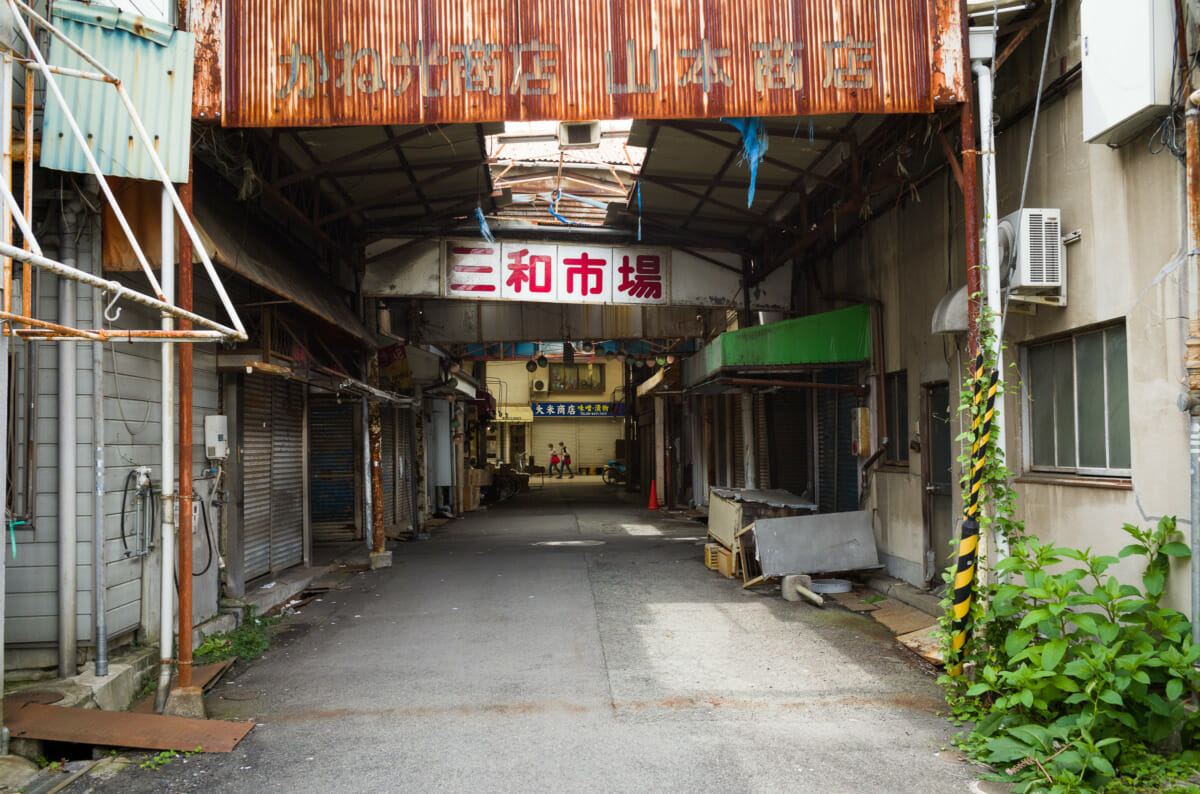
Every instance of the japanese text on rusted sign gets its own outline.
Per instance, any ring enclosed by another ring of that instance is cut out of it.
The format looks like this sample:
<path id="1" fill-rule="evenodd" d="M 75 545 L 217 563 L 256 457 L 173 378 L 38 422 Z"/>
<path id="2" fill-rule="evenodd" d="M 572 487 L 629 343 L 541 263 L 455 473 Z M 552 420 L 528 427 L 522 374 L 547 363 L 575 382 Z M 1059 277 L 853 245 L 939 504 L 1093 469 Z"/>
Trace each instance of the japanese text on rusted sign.
<path id="1" fill-rule="evenodd" d="M 339 14 L 317 0 L 248 0 L 230 5 L 226 65 L 226 124 L 333 124 L 651 117 L 662 118 L 868 112 L 927 112 L 932 109 L 931 14 L 926 0 L 877 0 L 866 14 L 858 0 L 609 0 L 564 4 L 550 0 L 434 0 L 362 0 L 338 4 Z"/>

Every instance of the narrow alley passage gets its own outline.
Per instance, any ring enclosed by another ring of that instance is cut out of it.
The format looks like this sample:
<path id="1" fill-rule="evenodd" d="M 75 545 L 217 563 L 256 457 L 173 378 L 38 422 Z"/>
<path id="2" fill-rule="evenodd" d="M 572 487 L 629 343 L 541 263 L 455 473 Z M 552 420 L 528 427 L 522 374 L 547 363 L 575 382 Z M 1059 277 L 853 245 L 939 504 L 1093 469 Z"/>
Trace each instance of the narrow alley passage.
<path id="1" fill-rule="evenodd" d="M 197 755 L 153 770 L 130 766 L 109 780 L 80 780 L 72 792 L 250 791 L 689 791 L 966 792 L 971 768 L 937 758 L 953 730 L 937 713 L 941 695 L 932 677 L 904 656 L 884 629 L 860 614 L 782 601 L 776 587 L 747 591 L 703 567 L 701 523 L 648 513 L 635 498 L 601 484 L 596 476 L 552 483 L 434 530 L 431 540 L 399 546 L 394 568 L 362 573 L 280 625 L 271 653 L 258 662 L 238 665 L 207 699 L 211 718 L 252 719 L 261 723 L 232 754 Z"/>

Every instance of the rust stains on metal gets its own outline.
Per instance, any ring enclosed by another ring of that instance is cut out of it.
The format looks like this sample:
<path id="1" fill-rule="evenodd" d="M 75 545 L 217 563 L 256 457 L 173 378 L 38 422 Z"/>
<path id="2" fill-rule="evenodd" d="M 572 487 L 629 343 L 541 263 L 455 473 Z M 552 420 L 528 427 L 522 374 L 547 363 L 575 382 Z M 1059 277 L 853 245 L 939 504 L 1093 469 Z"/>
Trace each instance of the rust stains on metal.
<path id="1" fill-rule="evenodd" d="M 964 83 L 964 48 L 961 30 L 963 15 L 962 0 L 935 0 L 934 9 L 936 24 L 931 28 L 933 61 L 932 65 L 933 99 L 938 107 L 951 106 L 963 101 L 969 89 Z"/>
<path id="2" fill-rule="evenodd" d="M 220 121 L 222 114 L 222 49 L 224 45 L 223 12 L 224 0 L 194 0 L 191 5 L 191 13 L 187 23 L 195 36 L 195 62 L 193 92 L 193 118 L 208 121 Z"/>
<path id="3" fill-rule="evenodd" d="M 30 702 L 17 710 L 6 710 L 6 723 L 13 737 L 96 745 L 163 750 L 192 751 L 200 748 L 205 752 L 230 752 L 255 726 L 255 722 L 233 722 L 193 719 L 156 714 L 145 714 L 62 707 Z"/>
<path id="4" fill-rule="evenodd" d="M 796 116 L 838 113 L 928 113 L 959 85 L 944 74 L 955 54 L 940 27 L 958 21 L 950 0 L 868 0 L 584 0 L 575 4 L 547 0 L 246 0 L 228 5 L 223 21 L 216 0 L 201 0 L 192 24 L 197 34 L 197 117 L 220 117 L 229 126 L 322 126 L 616 118 L 689 118 L 733 116 Z M 222 68 L 212 46 L 222 20 L 225 46 L 223 114 L 213 93 Z"/>

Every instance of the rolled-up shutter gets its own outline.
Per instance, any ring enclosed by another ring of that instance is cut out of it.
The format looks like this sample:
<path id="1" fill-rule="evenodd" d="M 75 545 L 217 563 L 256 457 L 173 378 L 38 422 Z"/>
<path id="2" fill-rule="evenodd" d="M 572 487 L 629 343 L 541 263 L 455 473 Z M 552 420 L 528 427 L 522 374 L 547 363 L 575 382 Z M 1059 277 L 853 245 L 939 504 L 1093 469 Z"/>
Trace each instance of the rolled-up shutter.
<path id="1" fill-rule="evenodd" d="M 270 572 L 271 507 L 272 493 L 270 485 L 271 477 L 272 434 L 271 427 L 272 399 L 271 381 L 268 377 L 251 375 L 242 379 L 242 442 L 243 494 L 242 539 L 243 575 L 247 581 Z"/>
<path id="2" fill-rule="evenodd" d="M 819 491 L 819 504 L 822 512 L 857 510 L 858 504 L 858 462 L 851 448 L 853 416 L 856 400 L 853 394 L 845 392 L 822 391 L 818 397 Z M 852 369 L 824 370 L 818 379 L 822 383 L 850 385 L 857 382 L 857 372 Z"/>
<path id="3" fill-rule="evenodd" d="M 359 531 L 355 521 L 356 476 L 355 452 L 359 447 L 356 438 L 353 407 L 349 401 L 339 405 L 334 396 L 311 396 L 309 404 L 310 438 L 310 488 L 312 533 L 314 542 L 339 542 L 359 538 Z"/>
<path id="4" fill-rule="evenodd" d="M 397 472 L 396 457 L 396 408 L 384 405 L 381 409 L 381 456 L 383 503 L 383 517 L 385 529 L 394 527 L 396 523 L 396 476 Z"/>
<path id="5" fill-rule="evenodd" d="M 799 391 L 782 391 L 769 396 L 770 434 L 767 439 L 771 458 L 771 487 L 801 494 L 807 489 L 810 481 L 809 467 L 812 456 L 811 443 L 809 438 L 811 429 L 810 394 Z"/>

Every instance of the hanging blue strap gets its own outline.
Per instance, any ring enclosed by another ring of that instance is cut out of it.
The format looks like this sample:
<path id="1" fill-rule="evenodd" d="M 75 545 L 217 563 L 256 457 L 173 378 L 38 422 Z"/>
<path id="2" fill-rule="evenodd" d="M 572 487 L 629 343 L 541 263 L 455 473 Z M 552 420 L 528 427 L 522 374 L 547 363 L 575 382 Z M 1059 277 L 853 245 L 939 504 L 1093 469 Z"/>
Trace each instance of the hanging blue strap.
<path id="1" fill-rule="evenodd" d="M 474 213 L 479 225 L 479 230 L 484 240 L 490 244 L 495 242 L 495 238 L 480 207 L 476 206 Z"/>
<path id="2" fill-rule="evenodd" d="M 640 243 L 642 239 L 642 204 L 641 183 L 639 179 L 637 186 L 638 216 L 638 222 L 637 239 Z"/>
<path id="3" fill-rule="evenodd" d="M 567 225 L 583 225 L 565 217 L 557 212 L 556 208 L 563 195 L 561 188 L 552 195 L 551 203 L 548 208 L 551 215 L 560 222 Z"/>
<path id="4" fill-rule="evenodd" d="M 722 122 L 729 124 L 738 130 L 742 137 L 742 148 L 739 164 L 744 162 L 749 166 L 750 178 L 747 206 L 752 206 L 754 198 L 758 166 L 764 157 L 769 145 L 769 140 L 764 123 L 761 118 L 749 117 L 734 117 L 732 118 L 721 118 Z"/>

